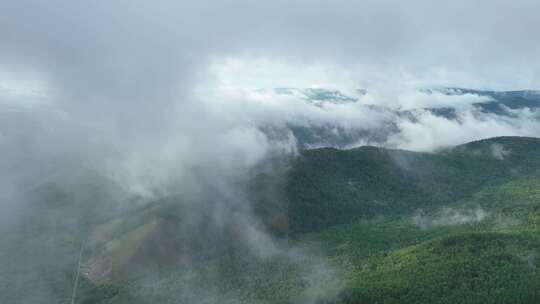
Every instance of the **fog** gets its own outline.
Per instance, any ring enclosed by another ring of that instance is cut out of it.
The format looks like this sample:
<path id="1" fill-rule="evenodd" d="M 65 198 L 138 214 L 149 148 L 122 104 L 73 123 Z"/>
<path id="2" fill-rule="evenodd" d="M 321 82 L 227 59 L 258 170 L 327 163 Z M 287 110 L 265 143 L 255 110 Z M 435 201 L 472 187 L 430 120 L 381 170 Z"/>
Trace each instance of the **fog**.
<path id="1" fill-rule="evenodd" d="M 477 208 L 473 210 L 448 208 L 448 206 L 431 215 L 423 214 L 421 210 L 414 215 L 412 220 L 414 224 L 421 229 L 427 229 L 437 227 L 468 225 L 473 225 L 481 222 L 491 214 L 481 208 Z"/>
<path id="2" fill-rule="evenodd" d="M 76 228 L 86 232 L 90 216 L 101 222 L 153 202 L 177 197 L 188 210 L 189 223 L 211 222 L 210 234 L 237 224 L 241 241 L 256 255 L 315 261 L 303 273 L 308 278 L 321 269 L 340 282 L 339 271 L 320 261 L 314 251 L 279 245 L 254 215 L 245 187 L 260 164 L 275 155 L 296 155 L 296 138 L 290 133 L 274 139 L 262 129 L 270 125 L 280 128 L 292 123 L 308 127 L 329 125 L 349 130 L 376 130 L 392 124 L 398 130 L 379 145 L 425 151 L 491 136 L 510 135 L 539 135 L 538 115 L 533 109 L 516 110 L 511 118 L 476 112 L 470 105 L 489 99 L 469 93 L 463 96 L 427 95 L 417 89 L 435 86 L 452 86 L 493 89 L 540 88 L 540 61 L 536 55 L 540 50 L 539 25 L 537 1 L 456 1 L 449 3 L 384 1 L 278 1 L 264 2 L 238 1 L 209 2 L 163 1 L 95 1 L 89 2 L 8 0 L 0 3 L 0 222 L 4 235 L 0 243 L 4 273 L 25 273 L 20 269 L 50 267 L 53 260 L 66 259 L 67 268 L 74 266 L 79 243 L 75 240 L 69 250 L 62 251 L 54 239 L 42 256 L 32 256 L 41 244 L 21 244 L 26 252 L 24 268 L 15 262 L 17 253 L 16 237 L 29 233 L 21 227 L 41 216 L 35 204 L 46 200 L 38 190 L 51 183 L 69 204 L 54 214 L 66 221 L 43 226 L 67 230 Z M 367 93 L 358 103 L 337 105 L 328 102 L 316 107 L 294 98 L 254 92 L 255 90 L 282 87 L 317 87 L 344 90 L 367 89 Z M 57 290 L 43 282 L 51 278 L 20 278 L 20 282 L 40 281 L 35 290 L 18 299 L 20 303 L 45 303 L 71 291 Z M 458 121 L 435 116 L 422 109 L 451 106 L 461 109 Z M 396 115 L 397 111 L 416 110 L 413 120 Z M 2 277 L 0 293 L 14 286 Z M 299 301 L 316 302 L 316 296 L 301 295 Z M 504 157 L 503 151 L 494 148 L 494 155 Z M 362 140 L 350 146 L 365 144 Z"/>

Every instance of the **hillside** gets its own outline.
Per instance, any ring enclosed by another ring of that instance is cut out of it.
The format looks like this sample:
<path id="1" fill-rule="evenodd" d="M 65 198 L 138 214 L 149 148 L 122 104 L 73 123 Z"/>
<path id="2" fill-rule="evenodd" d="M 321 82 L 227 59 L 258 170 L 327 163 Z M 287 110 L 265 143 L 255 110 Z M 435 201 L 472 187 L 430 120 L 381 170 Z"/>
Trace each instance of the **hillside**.
<path id="1" fill-rule="evenodd" d="M 179 194 L 143 204 L 133 197 L 128 208 L 106 208 L 113 199 L 123 199 L 112 183 L 103 183 L 93 174 L 83 183 L 72 178 L 73 184 L 85 184 L 94 201 L 76 201 L 78 188 L 62 187 L 52 181 L 32 190 L 43 198 L 30 204 L 37 211 L 2 237 L 13 240 L 7 252 L 23 252 L 3 268 L 4 273 L 25 285 L 14 285 L 7 278 L 0 282 L 12 290 L 6 298 L 14 301 L 24 295 L 26 286 L 43 289 L 51 285 L 59 301 L 69 298 L 79 249 L 83 246 L 81 278 L 77 303 L 93 304 L 150 303 L 525 303 L 539 302 L 540 273 L 537 260 L 540 248 L 540 139 L 521 137 L 498 137 L 447 148 L 434 153 L 421 153 L 367 146 L 348 150 L 326 148 L 302 151 L 299 156 L 256 173 L 249 184 L 247 201 L 252 201 L 251 212 L 238 204 L 216 205 L 212 191 L 196 198 Z M 40 247 L 41 262 L 25 265 L 26 275 L 19 273 L 20 266 L 37 255 L 36 246 Z M 48 264 L 47 254 L 58 253 L 55 266 Z M 97 193 L 100 184 L 106 185 L 112 191 Z M 46 284 L 31 278 L 50 277 Z M 76 221 L 62 220 L 69 213 Z M 257 234 L 254 227 L 271 234 Z"/>
<path id="2" fill-rule="evenodd" d="M 340 150 L 327 148 L 304 151 L 294 162 L 291 168 L 284 176 L 283 191 L 286 197 L 273 200 L 261 201 L 258 205 L 265 206 L 286 202 L 292 232 L 309 232 L 338 224 L 342 224 L 357 220 L 410 213 L 418 209 L 442 207 L 470 196 L 477 192 L 481 187 L 500 184 L 521 177 L 537 174 L 540 167 L 540 157 L 537 153 L 540 148 L 540 140 L 532 138 L 499 137 L 450 148 L 434 153 L 420 153 L 371 147 L 362 147 L 350 150 Z M 260 176 L 262 180 L 268 177 Z"/>
<path id="3" fill-rule="evenodd" d="M 540 295 L 537 256 L 540 244 L 538 233 L 538 213 L 540 209 L 539 144 L 538 139 L 501 137 L 467 144 L 429 155 L 415 155 L 414 161 L 408 169 L 416 173 L 399 177 L 398 173 L 393 173 L 394 180 L 410 185 L 409 192 L 401 197 L 406 203 L 389 200 L 395 208 L 379 208 L 375 215 L 363 214 L 355 216 L 344 212 L 339 217 L 351 223 L 322 228 L 322 232 L 313 235 L 327 245 L 328 251 L 349 269 L 350 279 L 349 287 L 341 294 L 344 303 L 537 303 Z M 363 147 L 355 152 L 373 156 L 373 150 L 380 157 L 390 151 Z M 366 180 L 398 171 L 392 166 L 378 168 L 379 174 L 370 176 Z M 304 220 L 312 224 L 321 214 L 309 213 L 314 219 Z M 353 168 L 356 161 L 349 159 L 349 168 Z M 425 195 L 413 199 L 416 193 Z M 337 193 L 348 193 L 338 188 Z M 391 152 L 410 155 L 408 152 Z M 332 151 L 338 155 L 344 151 Z M 392 189 L 383 189 L 392 194 Z M 343 201 L 352 204 L 352 199 Z M 378 206 L 373 202 L 367 206 Z"/>
<path id="4" fill-rule="evenodd" d="M 223 303 L 294 303 L 298 301 L 318 301 L 322 303 L 508 303 L 533 303 L 539 300 L 537 254 L 540 250 L 540 154 L 540 138 L 499 137 L 448 148 L 435 153 L 420 153 L 371 147 L 341 150 L 327 148 L 304 151 L 285 168 L 257 175 L 250 190 L 256 202 L 254 209 L 284 246 L 277 254 L 262 256 L 254 253 L 240 241 L 234 219 L 228 224 L 222 234 L 216 235 L 216 229 L 197 222 L 207 230 L 197 237 L 181 234 L 184 210 L 173 199 L 127 216 L 121 221 L 125 230 L 107 242 L 105 255 L 110 255 L 113 280 L 87 282 L 83 303 L 129 303 L 143 299 L 157 299 L 152 295 L 159 289 L 160 299 L 188 303 L 202 298 L 212 304 L 219 298 Z M 163 268 L 154 280 L 154 292 L 142 285 L 143 273 L 154 272 Z M 292 259 L 291 250 L 302 248 L 311 252 Z M 212 286 L 211 296 L 200 290 L 198 286 Z M 141 269 L 126 267 L 135 264 Z"/>

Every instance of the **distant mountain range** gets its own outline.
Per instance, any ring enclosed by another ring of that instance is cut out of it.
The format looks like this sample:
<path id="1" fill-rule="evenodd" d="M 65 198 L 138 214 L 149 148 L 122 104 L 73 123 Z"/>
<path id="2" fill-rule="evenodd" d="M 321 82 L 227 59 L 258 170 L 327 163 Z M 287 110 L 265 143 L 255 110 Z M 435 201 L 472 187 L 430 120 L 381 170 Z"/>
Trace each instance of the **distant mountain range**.
<path id="1" fill-rule="evenodd" d="M 429 94 L 436 92 L 442 93 L 449 96 L 458 95 L 470 94 L 487 97 L 491 99 L 491 101 L 473 104 L 477 109 L 485 113 L 490 113 L 500 115 L 509 115 L 509 109 L 512 110 L 527 108 L 533 109 L 540 108 L 540 91 L 532 90 L 504 91 L 495 91 L 479 90 L 459 88 L 446 88 L 427 89 L 421 90 L 426 93 Z M 440 109 L 429 109 L 439 114 L 455 111 L 453 108 L 444 108 Z"/>
<path id="2" fill-rule="evenodd" d="M 437 87 L 420 89 L 418 91 L 429 95 L 437 93 L 452 96 L 471 94 L 490 98 L 492 100 L 487 102 L 474 104 L 478 106 L 486 104 L 504 106 L 511 109 L 528 108 L 540 108 L 540 90 L 495 91 L 448 87 Z M 324 102 L 340 104 L 352 102 L 361 102 L 362 97 L 369 93 L 367 89 L 356 89 L 349 93 L 345 93 L 335 89 L 315 88 L 305 88 L 279 87 L 269 90 L 261 89 L 257 92 L 272 92 L 278 95 L 286 95 L 299 98 L 300 99 L 315 104 L 320 104 Z M 492 107 L 482 107 L 487 111 L 494 110 Z"/>
<path id="3" fill-rule="evenodd" d="M 338 90 L 327 89 L 321 88 L 300 88 L 278 87 L 269 91 L 279 95 L 284 95 L 289 96 L 296 97 L 302 100 L 318 105 L 324 102 L 339 104 L 351 102 L 357 102 L 359 99 L 359 97 L 365 95 L 367 91 L 364 89 L 356 89 L 353 95 L 349 95 L 342 92 Z M 259 90 L 259 92 L 266 92 L 269 90 Z"/>
<path id="4" fill-rule="evenodd" d="M 295 136 L 299 150 L 320 147 L 330 147 L 345 148 L 366 144 L 381 145 L 393 134 L 399 132 L 396 122 L 399 119 L 407 119 L 414 122 L 421 111 L 427 111 L 433 115 L 451 120 L 457 120 L 464 109 L 458 106 L 431 107 L 403 110 L 395 109 L 369 104 L 363 104 L 361 99 L 369 93 L 366 89 L 358 89 L 348 94 L 335 89 L 313 88 L 295 88 L 282 87 L 269 90 L 259 90 L 259 92 L 271 92 L 277 95 L 288 96 L 329 111 L 333 110 L 325 108 L 324 104 L 341 105 L 353 103 L 370 111 L 383 114 L 388 118 L 382 126 L 377 128 L 344 126 L 340 121 L 331 120 L 320 122 L 299 123 L 295 121 L 288 122 L 286 127 L 269 125 L 260 128 L 272 138 L 281 138 L 290 132 Z M 429 95 L 440 94 L 451 96 L 456 96 L 469 94 L 486 97 L 486 101 L 473 103 L 465 110 L 474 112 L 478 115 L 491 115 L 496 117 L 507 118 L 516 117 L 516 111 L 527 110 L 533 111 L 540 108 L 540 91 L 529 90 L 511 91 L 492 91 L 461 88 L 440 87 L 438 88 L 420 89 L 419 92 Z"/>

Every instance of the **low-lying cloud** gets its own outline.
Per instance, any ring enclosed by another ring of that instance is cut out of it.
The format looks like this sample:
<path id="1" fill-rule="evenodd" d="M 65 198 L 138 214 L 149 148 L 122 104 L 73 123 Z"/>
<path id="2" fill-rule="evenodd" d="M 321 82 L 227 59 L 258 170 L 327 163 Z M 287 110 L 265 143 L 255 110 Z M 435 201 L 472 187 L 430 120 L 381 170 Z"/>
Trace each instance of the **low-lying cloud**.
<path id="1" fill-rule="evenodd" d="M 537 112 L 527 109 L 520 111 L 516 111 L 517 116 L 513 117 L 506 117 L 498 115 L 484 113 L 473 110 L 468 110 L 461 112 L 457 112 L 457 119 L 451 119 L 433 114 L 432 112 L 424 110 L 418 110 L 413 114 L 414 120 L 403 118 L 398 119 L 397 124 L 399 131 L 391 136 L 388 141 L 390 145 L 400 148 L 419 151 L 432 151 L 438 148 L 460 144 L 480 139 L 498 136 L 539 136 L 540 121 Z"/>
<path id="2" fill-rule="evenodd" d="M 474 209 L 465 209 L 443 208 L 443 209 L 433 214 L 424 214 L 420 211 L 415 214 L 412 219 L 413 224 L 422 229 L 426 229 L 438 227 L 455 226 L 473 224 L 479 223 L 489 216 L 488 212 L 480 208 Z"/>

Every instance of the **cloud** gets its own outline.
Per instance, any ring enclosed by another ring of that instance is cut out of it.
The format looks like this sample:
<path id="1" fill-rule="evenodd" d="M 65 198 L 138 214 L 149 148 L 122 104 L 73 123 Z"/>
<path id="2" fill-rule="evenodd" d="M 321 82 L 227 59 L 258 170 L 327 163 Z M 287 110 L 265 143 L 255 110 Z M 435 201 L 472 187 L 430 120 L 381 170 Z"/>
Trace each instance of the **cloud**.
<path id="1" fill-rule="evenodd" d="M 376 104 L 382 103 L 382 105 L 400 109 L 401 110 L 410 110 L 426 108 L 430 108 L 434 109 L 441 108 L 453 108 L 460 110 L 473 109 L 472 105 L 489 101 L 491 100 L 489 97 L 481 96 L 474 94 L 452 95 L 448 95 L 440 92 L 426 93 L 416 90 L 412 90 L 407 92 L 402 92 L 396 96 L 392 97 L 376 96 L 370 98 Z"/>
<path id="2" fill-rule="evenodd" d="M 435 227 L 454 226 L 460 225 L 475 224 L 480 222 L 484 220 L 490 214 L 484 210 L 480 208 L 473 210 L 464 210 L 449 208 L 444 208 L 433 215 L 425 215 L 420 212 L 413 216 L 413 223 L 417 226 L 422 229 L 426 229 Z"/>
<path id="3" fill-rule="evenodd" d="M 491 152 L 494 158 L 501 160 L 503 160 L 511 151 L 505 148 L 503 145 L 495 143 L 495 144 L 490 145 Z"/>
<path id="4" fill-rule="evenodd" d="M 420 151 L 431 151 L 435 149 L 447 146 L 456 145 L 471 141 L 498 136 L 539 136 L 540 121 L 536 118 L 537 116 L 536 112 L 527 109 L 515 111 L 517 116 L 511 117 L 505 117 L 493 114 L 482 113 L 474 110 L 459 111 L 457 119 L 449 119 L 445 117 L 435 115 L 429 111 L 423 110 L 415 111 L 414 115 L 415 119 L 401 118 L 398 121 L 399 132 L 391 136 L 388 141 L 389 145 L 405 149 Z"/>

